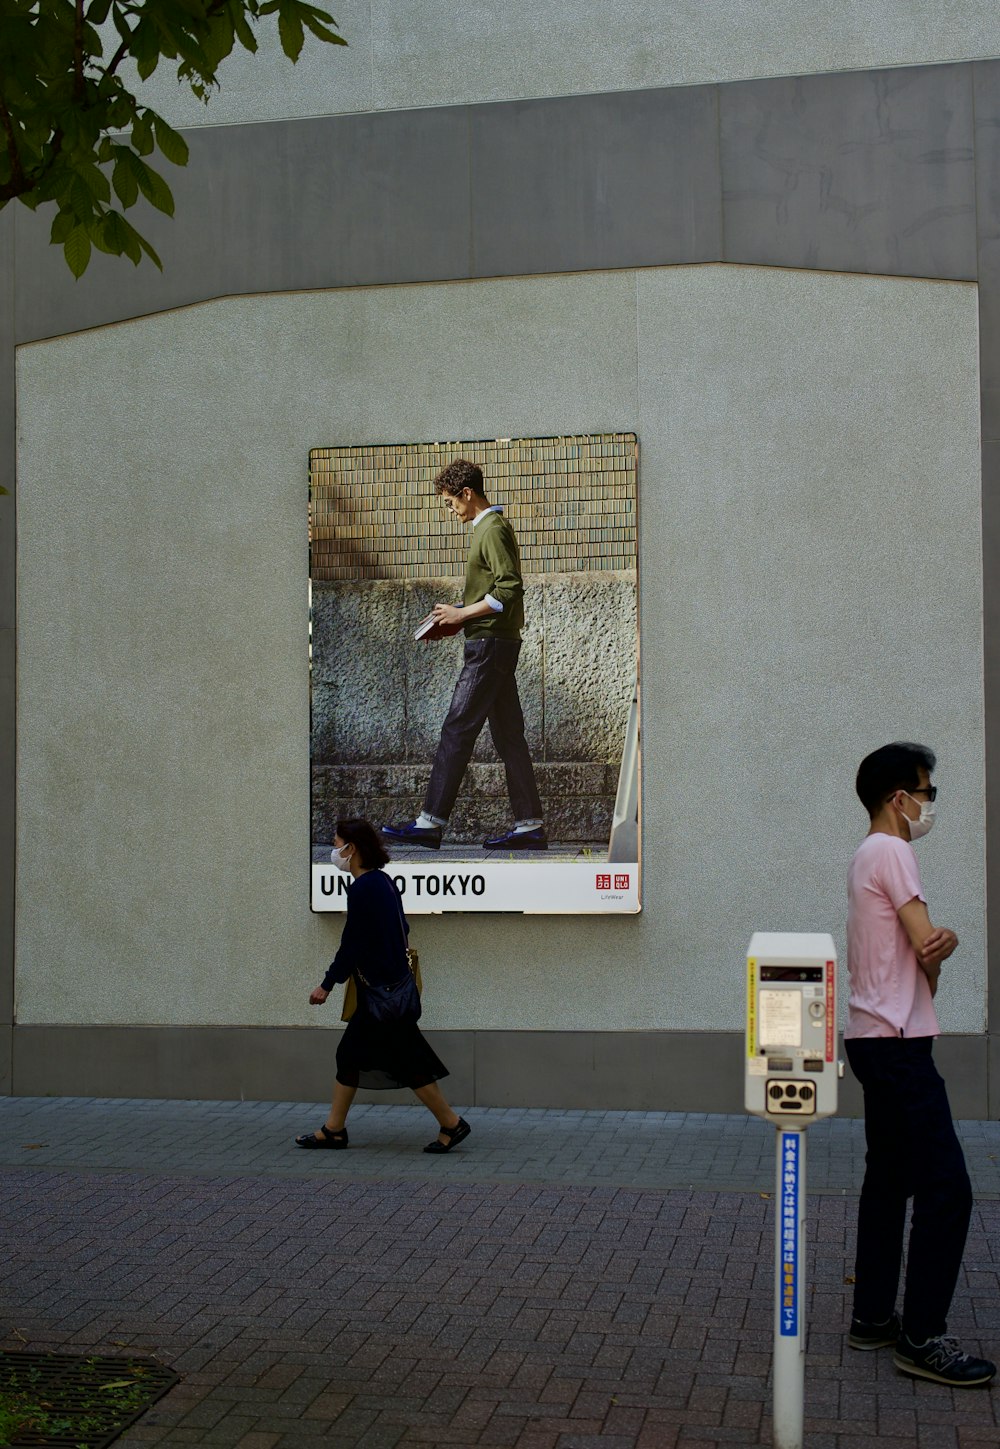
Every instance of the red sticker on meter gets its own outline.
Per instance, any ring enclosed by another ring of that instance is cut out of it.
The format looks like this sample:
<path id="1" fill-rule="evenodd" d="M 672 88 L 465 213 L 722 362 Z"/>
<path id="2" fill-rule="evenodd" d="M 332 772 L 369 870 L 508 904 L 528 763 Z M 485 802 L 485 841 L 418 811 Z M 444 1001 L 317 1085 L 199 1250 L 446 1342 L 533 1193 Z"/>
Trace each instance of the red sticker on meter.
<path id="1" fill-rule="evenodd" d="M 826 1062 L 833 1062 L 834 1056 L 836 1021 L 835 1023 L 834 982 L 835 963 L 828 960 L 826 974 Z"/>

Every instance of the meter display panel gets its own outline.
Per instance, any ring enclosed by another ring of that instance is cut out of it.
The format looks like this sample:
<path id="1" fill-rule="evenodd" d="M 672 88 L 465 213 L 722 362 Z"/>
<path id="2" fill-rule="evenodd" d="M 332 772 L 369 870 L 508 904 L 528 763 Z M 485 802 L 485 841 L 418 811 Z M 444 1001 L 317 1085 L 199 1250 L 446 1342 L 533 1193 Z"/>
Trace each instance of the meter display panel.
<path id="1" fill-rule="evenodd" d="M 823 979 L 823 968 L 819 966 L 809 966 L 761 965 L 760 970 L 760 978 L 762 982 L 806 982 L 821 983 Z"/>

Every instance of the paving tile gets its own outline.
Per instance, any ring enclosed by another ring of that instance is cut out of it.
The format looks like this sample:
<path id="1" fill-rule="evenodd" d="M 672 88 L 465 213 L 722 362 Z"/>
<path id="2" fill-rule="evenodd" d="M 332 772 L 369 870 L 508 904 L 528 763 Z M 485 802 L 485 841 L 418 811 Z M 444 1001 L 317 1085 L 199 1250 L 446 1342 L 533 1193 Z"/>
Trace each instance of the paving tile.
<path id="1" fill-rule="evenodd" d="M 178 1365 L 186 1377 L 122 1442 L 269 1449 L 512 1446 L 516 1449 L 661 1449 L 768 1443 L 772 1202 L 751 1187 L 754 1172 L 772 1177 L 773 1135 L 739 1118 L 682 1118 L 669 1114 L 481 1113 L 479 1138 L 500 1137 L 486 1170 L 468 1160 L 462 1178 L 391 1174 L 409 1132 L 406 1108 L 364 1109 L 358 1121 L 377 1143 L 356 1173 L 320 1178 L 287 1159 L 286 1128 L 294 1114 L 252 1104 L 63 1102 L 50 1117 L 50 1104 L 8 1099 L 0 1107 L 0 1184 L 0 1228 L 16 1229 L 2 1276 L 5 1345 L 147 1351 Z M 884 1355 L 847 1354 L 844 1340 L 863 1140 L 850 1122 L 811 1129 L 810 1170 L 838 1188 L 810 1199 L 806 1272 L 811 1285 L 807 1402 L 808 1449 L 979 1449 L 1000 1442 L 995 1395 L 953 1393 L 900 1378 Z M 952 1322 L 980 1351 L 996 1353 L 1000 1239 L 1000 1123 L 960 1125 L 980 1191 Z M 533 1181 L 513 1156 L 530 1133 L 560 1139 L 548 1182 Z M 219 1129 L 257 1141 L 256 1153 L 219 1165 L 198 1153 Z M 588 1152 L 597 1160 L 610 1143 L 634 1145 L 616 1160 L 629 1179 L 584 1180 Z M 154 1167 L 127 1159 L 138 1119 L 164 1146 Z M 24 1167 L 10 1143 L 52 1139 L 53 1161 Z M 692 1187 L 691 1152 L 707 1144 L 699 1187 Z M 68 1124 L 74 1159 L 63 1158 L 54 1128 Z"/>

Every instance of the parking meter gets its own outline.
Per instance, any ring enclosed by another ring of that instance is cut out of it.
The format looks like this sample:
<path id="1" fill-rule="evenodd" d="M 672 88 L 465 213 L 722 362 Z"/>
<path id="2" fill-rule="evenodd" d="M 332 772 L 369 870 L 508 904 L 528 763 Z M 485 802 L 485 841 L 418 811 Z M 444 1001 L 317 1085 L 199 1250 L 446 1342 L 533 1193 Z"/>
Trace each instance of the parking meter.
<path id="1" fill-rule="evenodd" d="M 836 952 L 829 934 L 757 933 L 753 937 L 748 951 L 745 1074 L 745 1109 L 777 1124 L 795 1119 L 812 1121 L 835 1114 L 837 1107 Z"/>
<path id="2" fill-rule="evenodd" d="M 776 1130 L 773 1442 L 775 1449 L 803 1449 L 806 1153 L 806 1130 L 811 1123 L 836 1113 L 839 1064 L 837 1059 L 836 954 L 832 938 L 826 933 L 754 933 L 747 953 L 747 980 L 744 1095 L 746 1111 L 774 1124 Z"/>

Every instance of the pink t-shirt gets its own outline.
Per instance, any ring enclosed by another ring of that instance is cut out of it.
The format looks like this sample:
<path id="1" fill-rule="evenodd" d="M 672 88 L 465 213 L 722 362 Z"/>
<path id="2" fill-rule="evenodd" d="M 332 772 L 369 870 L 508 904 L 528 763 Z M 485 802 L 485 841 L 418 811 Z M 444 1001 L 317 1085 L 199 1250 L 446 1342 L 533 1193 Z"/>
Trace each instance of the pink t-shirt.
<path id="1" fill-rule="evenodd" d="M 867 836 L 853 856 L 848 877 L 848 933 L 849 1011 L 845 1037 L 938 1036 L 940 1031 L 927 979 L 917 962 L 915 953 L 897 913 L 899 908 L 914 898 L 925 901 L 915 854 L 910 844 L 894 836 L 878 832 Z"/>

